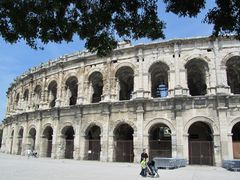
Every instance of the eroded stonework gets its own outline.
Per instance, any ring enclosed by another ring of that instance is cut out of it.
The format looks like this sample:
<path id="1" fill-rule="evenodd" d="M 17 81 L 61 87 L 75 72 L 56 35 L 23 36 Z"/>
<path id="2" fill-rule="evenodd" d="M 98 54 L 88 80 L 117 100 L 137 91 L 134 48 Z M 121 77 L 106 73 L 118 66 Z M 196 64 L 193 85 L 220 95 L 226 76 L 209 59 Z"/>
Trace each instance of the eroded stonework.
<path id="1" fill-rule="evenodd" d="M 7 91 L 8 99 L 6 116 L 3 123 L 4 125 L 1 152 L 24 155 L 27 149 L 35 150 L 43 157 L 84 159 L 93 160 L 139 162 L 139 158 L 143 148 L 146 148 L 151 158 L 157 156 L 186 158 L 190 164 L 206 164 L 219 166 L 224 159 L 240 158 L 240 110 L 240 42 L 232 37 L 228 38 L 219 38 L 213 41 L 206 37 L 187 39 L 176 39 L 158 43 L 142 44 L 134 46 L 126 42 L 120 44 L 111 57 L 101 58 L 87 52 L 78 52 L 64 56 L 31 69 L 15 80 Z"/>

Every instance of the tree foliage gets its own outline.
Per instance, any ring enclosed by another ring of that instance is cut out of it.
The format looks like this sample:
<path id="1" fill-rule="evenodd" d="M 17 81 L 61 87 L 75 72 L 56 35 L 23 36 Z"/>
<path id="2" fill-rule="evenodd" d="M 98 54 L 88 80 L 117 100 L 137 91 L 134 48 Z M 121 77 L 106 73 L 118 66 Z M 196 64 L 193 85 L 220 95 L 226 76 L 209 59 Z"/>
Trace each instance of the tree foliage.
<path id="1" fill-rule="evenodd" d="M 185 16 L 194 17 L 205 8 L 206 0 L 161 0 L 160 2 L 156 0 L 0 0 L 0 35 L 6 42 L 15 43 L 22 39 L 32 48 L 39 48 L 39 42 L 46 44 L 50 42 L 60 43 L 64 41 L 68 42 L 72 41 L 74 35 L 76 35 L 82 40 L 86 41 L 85 47 L 92 52 L 97 52 L 98 55 L 103 56 L 108 55 L 117 45 L 117 39 L 137 39 L 146 37 L 152 39 L 164 38 L 164 33 L 165 23 L 158 17 L 157 10 L 158 3 L 166 3 L 166 12 L 172 12 L 180 16 Z M 216 6 L 207 13 L 205 20 L 206 23 L 214 24 L 213 35 L 226 34 L 234 34 L 239 36 L 240 32 L 240 0 L 216 0 Z"/>

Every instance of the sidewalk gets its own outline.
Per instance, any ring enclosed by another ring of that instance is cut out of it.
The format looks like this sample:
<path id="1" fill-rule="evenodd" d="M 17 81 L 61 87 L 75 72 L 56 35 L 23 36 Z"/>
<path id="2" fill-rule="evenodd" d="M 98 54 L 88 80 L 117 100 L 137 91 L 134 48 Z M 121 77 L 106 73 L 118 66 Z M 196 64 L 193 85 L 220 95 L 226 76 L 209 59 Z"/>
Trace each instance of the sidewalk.
<path id="1" fill-rule="evenodd" d="M 0 153 L 0 179 L 3 180 L 124 180 L 153 179 L 149 177 L 143 178 L 139 175 L 140 171 L 140 165 L 131 163 L 109 163 L 93 161 L 83 161 L 69 160 L 63 159 L 59 160 L 44 158 L 29 158 L 22 156 L 11 155 L 5 154 Z M 187 166 L 187 167 L 171 170 L 159 170 L 160 177 L 154 179 L 169 180 L 240 180 L 240 172 L 231 172 L 219 167 L 203 166 Z"/>

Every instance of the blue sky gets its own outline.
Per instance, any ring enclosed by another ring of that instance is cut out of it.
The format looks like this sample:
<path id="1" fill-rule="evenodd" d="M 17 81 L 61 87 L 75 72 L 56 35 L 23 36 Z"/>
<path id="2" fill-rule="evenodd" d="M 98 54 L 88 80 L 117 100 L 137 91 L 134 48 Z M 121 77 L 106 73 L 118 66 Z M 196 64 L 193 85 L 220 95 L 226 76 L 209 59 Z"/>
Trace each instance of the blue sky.
<path id="1" fill-rule="evenodd" d="M 45 46 L 44 45 L 44 50 L 34 50 L 27 46 L 24 42 L 20 42 L 16 44 L 12 44 L 6 43 L 0 36 L 0 122 L 4 119 L 6 107 L 6 92 L 11 83 L 15 77 L 20 75 L 24 72 L 30 68 L 38 65 L 51 59 L 54 59 L 60 56 L 84 49 L 84 42 L 75 37 L 73 42 L 68 44 L 64 42 L 60 44 L 51 43 Z M 162 10 L 161 6 L 165 6 L 161 3 L 159 9 L 159 17 L 167 23 L 165 31 L 166 40 L 176 38 L 192 37 L 201 36 L 206 36 L 211 35 L 212 29 L 211 25 L 201 23 L 207 10 L 202 13 L 196 18 L 179 18 L 175 15 L 171 13 L 166 13 Z M 146 39 L 142 39 L 131 43 L 135 44 L 147 42 L 151 42 Z M 212 4 L 208 4 L 207 9 L 209 9 Z M 215 1 L 210 0 L 211 3 Z"/>

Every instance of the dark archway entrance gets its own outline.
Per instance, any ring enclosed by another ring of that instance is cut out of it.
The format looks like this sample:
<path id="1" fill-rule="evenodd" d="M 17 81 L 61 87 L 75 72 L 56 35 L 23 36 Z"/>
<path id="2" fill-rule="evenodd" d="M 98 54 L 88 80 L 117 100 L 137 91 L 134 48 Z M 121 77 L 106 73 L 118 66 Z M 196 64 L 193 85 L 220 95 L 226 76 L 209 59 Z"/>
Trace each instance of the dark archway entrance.
<path id="1" fill-rule="evenodd" d="M 43 133 L 42 142 L 42 156 L 45 157 L 51 157 L 52 149 L 52 139 L 53 131 L 52 127 L 48 126 L 44 129 Z"/>
<path id="2" fill-rule="evenodd" d="M 156 157 L 172 157 L 172 150 L 171 135 L 171 131 L 169 127 L 164 124 L 160 123 L 152 126 L 149 131 L 149 157 L 150 159 Z"/>
<path id="3" fill-rule="evenodd" d="M 227 70 L 227 80 L 229 87 L 230 85 L 231 93 L 236 94 L 240 94 L 240 58 L 239 56 L 235 56 L 231 58 L 227 61 L 226 65 L 227 67 L 226 72 Z"/>
<path id="4" fill-rule="evenodd" d="M 168 74 L 169 68 L 166 64 L 161 62 L 156 62 L 158 63 L 154 63 L 150 68 L 149 71 L 151 78 L 151 93 L 152 97 L 156 98 L 159 97 L 164 97 L 168 96 Z"/>
<path id="5" fill-rule="evenodd" d="M 22 151 L 22 147 L 23 133 L 23 129 L 22 127 L 19 131 L 18 136 L 18 140 L 17 144 L 18 150 L 17 151 L 17 155 L 21 155 Z"/>
<path id="6" fill-rule="evenodd" d="M 86 148 L 88 156 L 87 159 L 90 160 L 100 160 L 101 145 L 100 144 L 100 135 L 101 131 L 99 126 L 93 125 L 95 126 L 91 126 L 86 132 Z"/>
<path id="7" fill-rule="evenodd" d="M 65 139 L 65 158 L 69 159 L 73 159 L 74 145 L 74 137 L 75 133 L 73 127 L 71 126 L 67 126 L 63 128 L 62 133 L 64 135 Z"/>
<path id="8" fill-rule="evenodd" d="M 89 78 L 90 85 L 92 89 L 93 92 L 91 92 L 92 94 L 91 101 L 92 103 L 96 103 L 101 101 L 101 99 L 103 88 L 103 77 L 101 73 L 99 72 L 94 72 Z"/>
<path id="9" fill-rule="evenodd" d="M 125 123 L 124 123 L 115 128 L 114 133 L 114 141 L 115 161 L 118 162 L 133 162 L 134 157 L 133 150 L 133 135 L 134 131 L 132 127 L 129 125 Z"/>
<path id="10" fill-rule="evenodd" d="M 202 122 L 194 122 L 190 127 L 188 131 L 189 137 L 189 164 L 209 165 L 213 165 L 213 143 L 212 132 L 210 128 L 206 123 Z"/>
<path id="11" fill-rule="evenodd" d="M 130 100 L 132 98 L 132 94 L 134 87 L 134 72 L 131 67 L 123 66 L 125 67 L 121 67 L 116 73 L 116 76 L 118 83 L 117 83 L 119 87 L 118 86 L 119 92 L 119 100 Z"/>
<path id="12" fill-rule="evenodd" d="M 32 151 L 35 150 L 36 135 L 36 131 L 35 128 L 31 128 L 29 132 L 29 142 L 30 148 Z"/>
<path id="13" fill-rule="evenodd" d="M 240 122 L 239 122 L 235 124 L 232 129 L 232 135 L 233 151 L 233 158 L 236 159 L 240 159 Z"/>
<path id="14" fill-rule="evenodd" d="M 196 96 L 205 95 L 207 92 L 207 88 L 206 79 L 208 71 L 208 66 L 206 62 L 200 59 L 191 59 L 185 66 L 185 67 L 187 70 L 187 81 L 190 95 L 192 96 Z"/>
<path id="15" fill-rule="evenodd" d="M 66 82 L 66 97 L 68 102 L 69 100 L 69 104 L 67 105 L 76 105 L 77 101 L 78 93 L 78 81 L 76 77 L 72 76 L 73 77 L 69 77 Z"/>
<path id="16" fill-rule="evenodd" d="M 57 95 L 57 82 L 55 81 L 53 81 L 49 84 L 48 89 L 48 97 L 49 107 L 55 107 L 56 103 Z"/>

